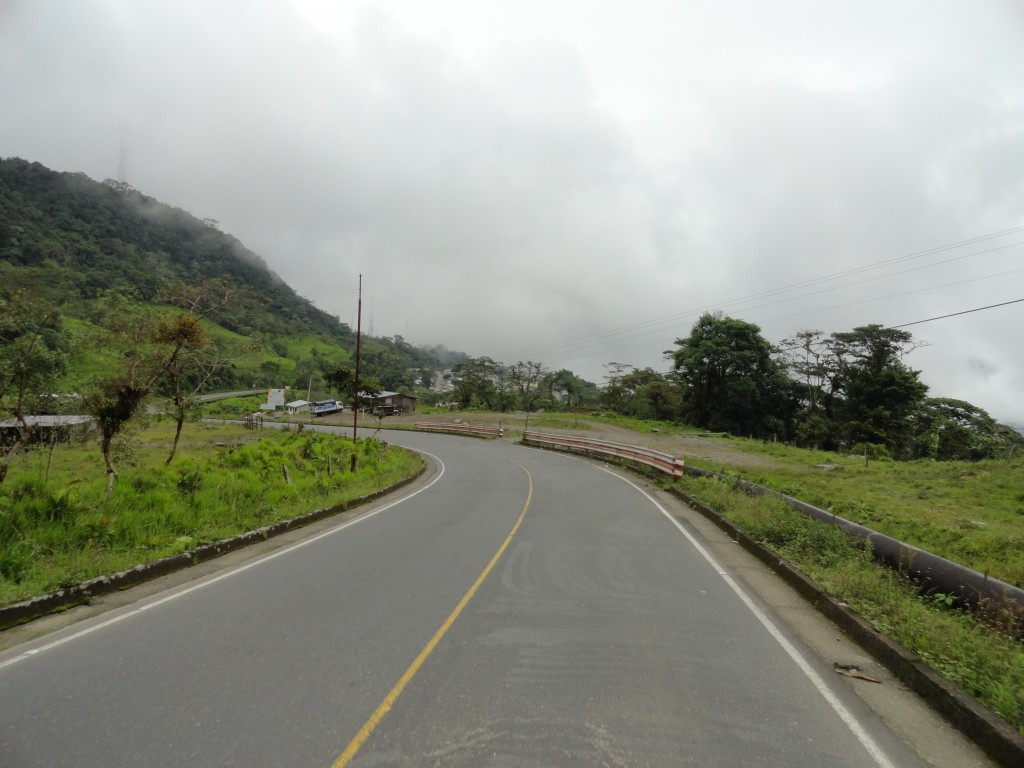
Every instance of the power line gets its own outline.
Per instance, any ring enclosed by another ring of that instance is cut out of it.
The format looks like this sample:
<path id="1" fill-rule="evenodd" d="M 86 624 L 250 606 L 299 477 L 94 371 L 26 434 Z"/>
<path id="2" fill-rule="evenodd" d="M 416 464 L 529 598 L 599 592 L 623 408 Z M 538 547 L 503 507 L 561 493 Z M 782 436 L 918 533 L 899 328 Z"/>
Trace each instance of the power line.
<path id="1" fill-rule="evenodd" d="M 915 321 L 898 325 L 886 326 L 882 326 L 888 328 L 895 329 L 902 328 L 957 316 L 969 314 L 1024 302 L 1024 298 L 1017 299 L 985 306 Z M 784 352 L 799 349 L 805 349 L 804 345 L 798 344 L 792 346 L 776 348 L 774 352 Z M 807 345 L 812 348 L 820 346 L 827 342 L 824 340 Z M 662 376 L 672 372 L 673 371 L 662 372 Z M 992 275 L 991 277 L 997 277 L 1002 275 Z M 1021 271 L 1016 269 L 1014 272 Z M 973 282 L 971 281 L 961 281 L 964 282 Z"/>
<path id="2" fill-rule="evenodd" d="M 917 325 L 957 316 L 969 314 L 1019 303 L 1024 302 L 1024 298 L 999 303 L 957 312 L 897 325 L 884 326 L 893 329 L 905 328 L 910 326 Z M 776 349 L 776 351 L 781 352 L 804 348 L 803 344 L 794 346 Z M 808 345 L 811 347 L 819 346 L 825 342 L 823 341 Z"/>
<path id="3" fill-rule="evenodd" d="M 916 267 L 803 294 L 797 297 L 772 301 L 744 308 L 744 312 L 777 305 L 800 298 L 804 298 L 907 273 L 931 266 L 935 266 L 1020 245 L 1024 245 L 1024 241 L 952 258 L 941 262 Z M 810 314 L 825 310 L 842 308 L 875 301 L 961 285 L 986 279 L 1018 273 L 1023 270 L 1018 269 L 977 278 L 970 279 L 884 296 L 772 318 L 767 322 Z M 573 346 L 574 342 L 553 343 L 545 350 L 544 355 L 554 355 L 562 348 L 564 354 L 581 353 L 589 349 L 600 348 L 602 339 L 607 341 L 614 336 L 620 336 L 630 330 L 636 330 L 644 326 L 656 325 L 656 320 L 629 328 L 625 328 L 615 332 L 576 339 L 588 343 Z M 662 332 L 668 329 L 660 325 L 616 340 L 623 341 Z M 607 350 L 613 352 L 618 350 Z"/>
<path id="4" fill-rule="evenodd" d="M 1024 298 L 1019 299 L 967 310 L 903 324 L 901 325 L 889 326 L 892 328 L 902 328 L 948 318 L 972 313 L 1014 304 L 1024 302 Z"/>
<path id="5" fill-rule="evenodd" d="M 718 309 L 739 303 L 780 294 L 900 263 L 964 246 L 989 240 L 1024 230 L 1022 225 L 942 245 L 905 255 L 772 289 L 707 305 L 700 308 L 624 326 L 605 332 L 578 337 L 560 342 L 555 342 L 525 349 L 510 356 L 514 357 L 535 354 L 547 355 L 570 352 L 581 342 L 591 342 L 588 347 L 603 339 L 608 339 L 641 329 L 672 324 L 684 318 L 712 309 Z M 755 309 L 868 282 L 940 265 L 1021 245 L 1023 241 L 899 271 L 788 298 L 746 309 Z M 653 328 L 648 333 L 652 333 L 662 328 Z"/>
<path id="6" fill-rule="evenodd" d="M 1024 272 L 1024 268 L 973 278 L 908 291 L 865 299 L 827 307 L 820 307 L 812 310 L 775 317 L 762 321 L 766 323 L 803 316 L 829 310 L 845 308 L 887 299 L 897 298 L 910 295 L 982 281 L 1013 274 Z"/>

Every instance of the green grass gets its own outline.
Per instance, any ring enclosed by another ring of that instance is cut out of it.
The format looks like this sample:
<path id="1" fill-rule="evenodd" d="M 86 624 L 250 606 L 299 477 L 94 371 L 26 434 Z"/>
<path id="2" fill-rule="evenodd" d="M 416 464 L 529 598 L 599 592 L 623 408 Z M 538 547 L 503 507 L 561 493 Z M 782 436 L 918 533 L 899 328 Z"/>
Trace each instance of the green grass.
<path id="1" fill-rule="evenodd" d="M 341 346 L 311 335 L 307 336 L 274 336 L 275 346 L 286 354 L 280 355 L 269 347 L 243 356 L 234 363 L 235 376 L 239 382 L 244 382 L 279 386 L 281 381 L 290 379 L 296 369 L 296 361 L 310 358 L 317 354 L 323 359 L 342 363 L 350 359 L 351 353 Z M 68 366 L 70 372 L 67 381 L 68 389 L 80 389 L 92 380 L 110 375 L 111 370 L 116 370 L 118 362 L 116 356 L 88 340 L 100 333 L 99 329 L 87 320 L 66 316 L 62 319 L 64 327 L 74 340 Z M 203 327 L 211 339 L 231 355 L 247 347 L 250 342 L 248 338 L 207 320 L 203 320 Z M 170 306 L 145 304 L 140 307 L 142 312 L 151 317 L 170 316 L 182 310 Z M 266 363 L 276 366 L 276 373 L 268 373 L 260 368 Z"/>
<path id="2" fill-rule="evenodd" d="M 726 482 L 690 476 L 679 481 L 680 489 L 719 512 L 764 545 L 794 564 L 802 572 L 819 583 L 827 592 L 843 602 L 952 681 L 1024 733 L 1024 643 L 965 614 L 948 608 L 944 595 L 922 596 L 897 573 L 876 563 L 837 527 L 827 525 L 790 510 L 781 500 L 738 493 Z"/>
<path id="3" fill-rule="evenodd" d="M 19 458 L 0 489 L 0 603 L 15 602 L 72 583 L 163 557 L 316 509 L 350 501 L 411 476 L 422 466 L 418 455 L 373 440 L 361 439 L 355 448 L 348 438 L 306 431 L 249 431 L 233 425 L 188 424 L 176 460 L 165 466 L 173 426 L 165 422 L 144 428 L 118 445 L 119 478 L 108 496 L 102 462 L 96 441 L 59 447 L 51 454 L 45 449 L 36 449 Z M 352 453 L 357 451 L 357 472 L 349 472 Z"/>
<path id="4" fill-rule="evenodd" d="M 322 358 L 338 362 L 345 362 L 351 357 L 350 352 L 337 344 L 331 344 L 314 336 L 279 336 L 274 339 L 284 344 L 288 351 L 288 358 L 295 359 L 309 358 L 314 356 L 314 352 Z"/>
<path id="5" fill-rule="evenodd" d="M 266 402 L 267 398 L 265 393 L 256 394 L 218 400 L 202 404 L 199 409 L 202 416 L 214 418 L 238 419 L 247 414 L 257 412 L 261 404 Z"/>
<path id="6" fill-rule="evenodd" d="M 648 419 L 641 419 L 624 416 L 610 412 L 603 412 L 585 417 L 591 420 L 634 431 L 641 436 L 649 434 L 656 431 L 664 433 L 680 435 L 692 435 L 701 434 L 705 432 L 692 426 Z"/>
<path id="7" fill-rule="evenodd" d="M 529 425 L 532 430 L 563 430 L 572 432 L 579 431 L 586 431 L 592 429 L 591 424 L 585 419 L 579 418 L 574 414 L 552 412 L 554 413 L 530 414 Z"/>
<path id="8" fill-rule="evenodd" d="M 925 460 L 912 462 L 866 461 L 860 458 L 733 438 L 727 441 L 742 457 L 729 465 L 689 458 L 687 463 L 736 476 L 781 492 L 1011 584 L 1024 587 L 1024 458 L 970 462 L 938 462 Z M 750 464 L 743 465 L 743 454 L 751 457 Z M 832 465 L 832 469 L 822 469 L 820 465 Z"/>

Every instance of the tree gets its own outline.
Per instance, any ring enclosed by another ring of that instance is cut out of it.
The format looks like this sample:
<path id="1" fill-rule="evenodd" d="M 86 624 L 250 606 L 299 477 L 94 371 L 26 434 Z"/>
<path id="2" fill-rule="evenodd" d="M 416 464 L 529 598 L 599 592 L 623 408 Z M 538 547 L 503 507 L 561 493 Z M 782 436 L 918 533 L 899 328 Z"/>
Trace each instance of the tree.
<path id="1" fill-rule="evenodd" d="M 174 319 L 175 324 L 187 323 L 194 325 L 190 340 L 180 348 L 178 356 L 166 366 L 162 389 L 169 399 L 170 411 L 176 426 L 171 448 L 165 463 L 170 464 L 174 459 L 186 418 L 197 406 L 197 396 L 216 375 L 242 357 L 256 353 L 258 344 L 254 343 L 230 355 L 216 348 L 200 322 L 192 323 L 189 317 L 200 321 L 227 305 L 236 292 L 223 281 L 206 281 L 196 286 L 175 283 L 167 288 L 164 298 L 171 303 L 184 307 L 186 311 Z M 173 341 L 174 332 L 162 334 L 165 341 Z"/>
<path id="2" fill-rule="evenodd" d="M 519 393 L 521 408 L 529 413 L 534 409 L 541 382 L 548 373 L 542 364 L 529 361 L 520 361 L 508 368 L 508 379 L 513 388 Z"/>
<path id="3" fill-rule="evenodd" d="M 19 289 L 0 297 L 0 417 L 11 419 L 15 423 L 14 436 L 10 442 L 0 443 L 0 484 L 5 480 L 12 458 L 29 437 L 31 430 L 27 417 L 42 410 L 47 411 L 44 402 L 57 394 L 59 380 L 64 373 L 66 361 L 65 341 L 61 329 L 61 318 L 57 307 L 46 297 L 25 289 Z"/>
<path id="4" fill-rule="evenodd" d="M 836 396 L 833 386 L 835 382 L 835 362 L 824 334 L 821 330 L 802 330 L 792 339 L 783 339 L 776 354 L 777 365 L 788 375 L 790 384 L 786 387 L 790 393 L 793 426 L 791 435 L 799 445 L 816 448 L 836 448 L 841 437 L 834 419 Z"/>
<path id="5" fill-rule="evenodd" d="M 134 297 L 117 291 L 102 294 L 96 304 L 96 320 L 102 331 L 101 343 L 117 352 L 121 361 L 119 368 L 112 374 L 94 381 L 84 401 L 88 411 L 97 421 L 101 436 L 101 448 L 108 478 L 108 493 L 112 488 L 118 473 L 114 465 L 112 453 L 113 440 L 136 414 L 160 378 L 176 366 L 186 348 L 201 349 L 206 343 L 199 317 L 187 312 L 158 319 L 143 310 Z"/>
<path id="6" fill-rule="evenodd" d="M 678 389 L 663 378 L 645 383 L 637 392 L 637 400 L 643 405 L 645 412 L 657 421 L 669 421 L 675 418 L 678 414 L 681 403 L 681 399 Z"/>
<path id="7" fill-rule="evenodd" d="M 496 410 L 502 400 L 499 386 L 504 380 L 504 366 L 487 357 L 468 359 L 452 367 L 453 398 L 463 407 L 482 406 L 490 410 Z"/>
<path id="8" fill-rule="evenodd" d="M 909 453 L 914 432 L 913 418 L 927 394 L 927 386 L 919 380 L 919 373 L 903 365 L 902 358 L 916 347 L 909 332 L 872 324 L 855 328 L 851 332 L 833 333 L 828 345 L 832 360 L 832 390 L 842 398 L 837 402 L 835 417 L 848 444 L 869 443 L 884 445 L 894 457 L 904 456 Z"/>
<path id="9" fill-rule="evenodd" d="M 622 376 L 619 382 L 621 390 L 619 394 L 620 406 L 619 413 L 638 418 L 661 418 L 655 414 L 660 412 L 666 414 L 665 419 L 669 418 L 668 404 L 673 401 L 672 388 L 663 375 L 646 366 L 646 368 L 634 370 Z"/>
<path id="10" fill-rule="evenodd" d="M 623 379 L 636 368 L 632 365 L 613 361 L 603 364 L 606 370 L 605 379 L 606 384 L 601 393 L 601 403 L 611 410 L 623 414 L 626 404 L 626 391 Z"/>
<path id="11" fill-rule="evenodd" d="M 932 458 L 939 460 L 976 460 L 1010 455 L 1024 445 L 1024 436 L 1007 426 L 998 424 L 985 410 L 968 402 L 949 398 L 926 398 L 914 417 L 915 431 L 913 453 L 915 457 Z"/>
<path id="12" fill-rule="evenodd" d="M 808 413 L 815 414 L 824 407 L 824 393 L 829 381 L 829 370 L 827 352 L 823 339 L 825 334 L 819 330 L 804 330 L 797 332 L 795 339 L 785 339 L 780 343 L 779 360 L 790 372 L 794 379 L 802 383 L 802 399 Z"/>
<path id="13" fill-rule="evenodd" d="M 366 374 L 375 378 L 386 389 L 396 391 L 411 388 L 416 382 L 410 368 L 408 359 L 388 349 L 364 351 L 361 362 L 362 369 Z"/>
<path id="14" fill-rule="evenodd" d="M 374 397 L 383 390 L 379 381 L 374 376 L 364 376 L 361 371 L 359 379 L 359 393 L 356 392 L 355 372 L 353 368 L 342 365 L 329 370 L 324 375 L 326 384 L 340 395 L 343 400 L 347 400 L 351 407 L 355 408 L 359 397 L 365 396 Z"/>
<path id="15" fill-rule="evenodd" d="M 562 404 L 565 408 L 579 407 L 584 393 L 587 387 L 587 383 L 568 369 L 561 369 L 554 372 L 549 372 L 544 376 L 541 386 L 547 393 L 548 401 L 554 409 Z"/>
<path id="16" fill-rule="evenodd" d="M 689 337 L 675 340 L 679 348 L 669 353 L 674 361 L 674 368 L 683 387 L 683 416 L 698 427 L 742 434 L 765 434 L 769 431 L 764 419 L 778 384 L 777 367 L 771 357 L 772 347 L 761 335 L 757 325 L 718 314 L 705 313 L 695 324 Z"/>

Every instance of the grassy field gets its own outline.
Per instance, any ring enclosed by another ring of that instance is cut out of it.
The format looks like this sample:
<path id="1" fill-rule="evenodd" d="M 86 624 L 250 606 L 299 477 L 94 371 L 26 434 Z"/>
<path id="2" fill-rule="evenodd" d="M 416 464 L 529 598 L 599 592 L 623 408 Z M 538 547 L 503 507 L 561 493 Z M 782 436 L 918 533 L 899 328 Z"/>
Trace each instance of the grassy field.
<path id="1" fill-rule="evenodd" d="M 421 458 L 410 452 L 362 438 L 355 448 L 348 438 L 311 432 L 250 431 L 234 425 L 187 424 L 175 461 L 165 465 L 174 425 L 159 421 L 121 440 L 116 450 L 120 477 L 108 496 L 102 460 L 95 439 L 50 450 L 38 448 L 17 459 L 6 481 L 0 487 L 0 605 L 51 591 L 57 587 L 136 565 L 317 509 L 349 501 L 405 479 L 421 469 Z M 349 472 L 352 454 L 357 451 L 357 470 Z"/>
<path id="2" fill-rule="evenodd" d="M 737 477 L 771 488 L 1014 585 L 1024 586 L 1024 458 L 970 462 L 915 461 L 911 462 L 875 461 L 865 462 L 863 458 L 792 448 L 779 444 L 762 444 L 755 441 L 728 439 L 740 455 L 730 463 L 695 459 L 689 463 Z"/>

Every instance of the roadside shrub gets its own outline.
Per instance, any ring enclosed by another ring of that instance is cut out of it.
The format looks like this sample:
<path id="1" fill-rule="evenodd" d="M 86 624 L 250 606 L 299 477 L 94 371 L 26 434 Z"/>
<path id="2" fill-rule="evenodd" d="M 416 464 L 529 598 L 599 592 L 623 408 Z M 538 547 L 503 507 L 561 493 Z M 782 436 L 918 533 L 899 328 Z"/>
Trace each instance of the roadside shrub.
<path id="1" fill-rule="evenodd" d="M 27 540 L 20 540 L 11 543 L 7 546 L 0 548 L 0 576 L 16 584 L 21 584 L 29 574 L 35 557 L 34 547 Z"/>

